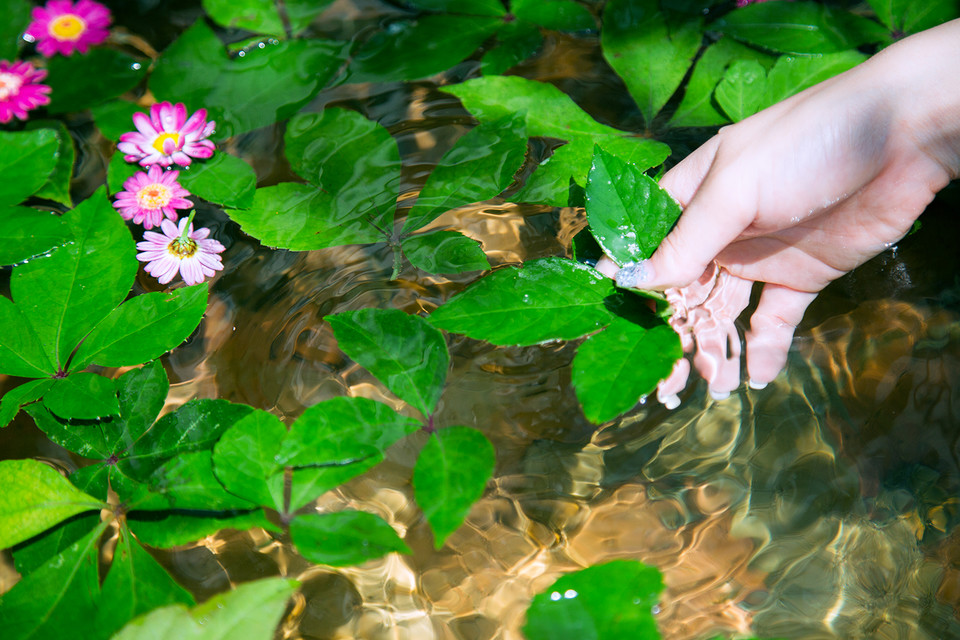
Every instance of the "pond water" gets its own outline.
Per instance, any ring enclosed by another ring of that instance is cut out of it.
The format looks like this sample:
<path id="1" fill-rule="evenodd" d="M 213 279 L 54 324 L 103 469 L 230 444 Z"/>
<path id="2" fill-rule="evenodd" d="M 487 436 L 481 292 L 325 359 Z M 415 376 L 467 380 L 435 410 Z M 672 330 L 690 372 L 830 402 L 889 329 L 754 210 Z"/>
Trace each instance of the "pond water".
<path id="1" fill-rule="evenodd" d="M 407 482 L 423 438 L 408 438 L 389 451 L 386 462 L 318 501 L 318 509 L 360 504 L 390 521 L 414 552 L 344 569 L 311 565 L 290 544 L 259 531 L 225 531 L 155 557 L 200 600 L 245 581 L 273 575 L 293 576 L 304 583 L 282 626 L 282 638 L 519 640 L 529 600 L 563 573 L 621 557 L 641 560 L 662 570 L 667 587 L 656 615 L 663 638 L 685 640 L 731 637 L 936 639 L 960 637 L 960 314 L 958 193 L 948 188 L 925 215 L 920 229 L 889 251 L 829 287 L 811 307 L 795 339 L 786 372 L 764 390 L 740 389 L 724 401 L 712 401 L 701 381 L 691 383 L 674 412 L 651 401 L 611 424 L 593 426 L 582 415 L 569 378 L 575 343 L 508 349 L 449 334 L 452 367 L 434 423 L 477 427 L 496 445 L 496 476 L 461 528 L 437 551 Z M 345 395 L 368 397 L 410 411 L 367 372 L 340 353 L 325 315 L 373 306 L 427 314 L 479 275 L 433 276 L 407 265 L 392 281 L 393 252 L 382 243 L 298 253 L 262 247 L 211 206 L 197 216 L 227 247 L 224 270 L 212 283 L 207 317 L 189 341 L 163 359 L 172 385 L 165 412 L 193 398 L 223 398 L 265 409 L 289 422 L 318 401 Z M 455 98 L 435 90 L 447 77 L 430 82 L 348 86 L 323 92 L 305 110 L 345 105 L 386 126 L 398 141 L 405 166 L 399 206 L 409 208 L 435 162 L 474 121 Z M 480 240 L 493 266 L 549 255 L 569 255 L 571 238 L 585 225 L 582 211 L 494 201 L 453 210 L 435 222 Z M 552 37 L 537 57 L 517 70 L 528 77 L 557 84 L 600 121 L 628 130 L 639 121 L 621 85 L 603 63 L 596 39 Z M 256 168 L 261 186 L 295 178 L 278 150 L 283 131 L 278 125 L 232 139 L 228 149 Z M 50 444 L 23 413 L 0 437 L 3 458 L 42 457 L 71 470 L 85 462 Z M 102 180 L 103 161 L 96 138 L 84 141 L 81 165 L 92 180 Z M 341 3 L 340 30 L 360 29 L 373 3 Z M 711 132 L 695 131 L 666 140 L 680 157 Z M 137 286 L 143 291 L 163 288 L 141 271 Z M 476 71 L 469 61 L 449 73 L 463 76 Z M 0 575 L 0 588 L 14 578 L 8 565 Z"/>

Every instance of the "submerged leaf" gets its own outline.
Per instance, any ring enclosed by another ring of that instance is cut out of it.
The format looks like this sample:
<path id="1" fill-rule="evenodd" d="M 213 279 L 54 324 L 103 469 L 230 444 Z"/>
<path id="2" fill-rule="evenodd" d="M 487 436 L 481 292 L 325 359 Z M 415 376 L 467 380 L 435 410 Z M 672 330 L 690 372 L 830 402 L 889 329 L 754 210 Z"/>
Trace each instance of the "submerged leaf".
<path id="1" fill-rule="evenodd" d="M 305 558 L 315 563 L 337 566 L 359 565 L 368 560 L 381 557 L 391 552 L 410 553 L 409 548 L 386 521 L 374 514 L 357 511 L 346 510 L 335 513 L 309 514 L 296 517 L 290 524 L 290 534 L 299 553 Z"/>
<path id="2" fill-rule="evenodd" d="M 438 230 L 406 237 L 402 242 L 403 252 L 412 265 L 427 272 L 448 274 L 489 269 L 490 265 L 479 242 L 456 231 L 448 230 Z"/>

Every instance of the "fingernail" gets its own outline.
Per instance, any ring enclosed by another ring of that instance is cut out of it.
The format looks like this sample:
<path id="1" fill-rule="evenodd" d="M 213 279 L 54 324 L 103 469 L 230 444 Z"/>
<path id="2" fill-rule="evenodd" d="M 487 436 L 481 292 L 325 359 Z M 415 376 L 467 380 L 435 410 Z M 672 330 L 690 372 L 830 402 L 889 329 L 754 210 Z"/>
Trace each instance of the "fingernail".
<path id="1" fill-rule="evenodd" d="M 748 386 L 752 389 L 757 390 L 761 390 L 766 387 L 768 383 L 755 382 L 752 378 L 748 382 Z"/>
<path id="2" fill-rule="evenodd" d="M 637 288 L 644 282 L 650 280 L 652 274 L 647 260 L 641 260 L 637 262 L 624 264 L 616 274 L 616 285 L 622 288 Z"/>
<path id="3" fill-rule="evenodd" d="M 730 396 L 730 392 L 727 391 L 723 392 L 719 392 L 711 390 L 710 389 L 709 393 L 711 397 L 714 401 L 721 401 L 726 399 Z"/>
<path id="4" fill-rule="evenodd" d="M 678 394 L 673 394 L 665 397 L 658 398 L 665 408 L 669 410 L 673 410 L 677 408 L 681 403 Z"/>

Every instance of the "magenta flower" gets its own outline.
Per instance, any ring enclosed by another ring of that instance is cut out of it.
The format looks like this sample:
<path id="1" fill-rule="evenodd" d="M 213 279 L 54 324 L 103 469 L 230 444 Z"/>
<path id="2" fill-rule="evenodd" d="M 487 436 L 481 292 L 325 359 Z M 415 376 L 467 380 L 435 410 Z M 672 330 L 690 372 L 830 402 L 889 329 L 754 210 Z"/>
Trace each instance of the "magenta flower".
<path id="1" fill-rule="evenodd" d="M 30 63 L 22 61 L 11 63 L 0 59 L 0 123 L 8 123 L 14 116 L 21 120 L 26 120 L 28 116 L 27 111 L 50 102 L 48 95 L 52 88 L 39 82 L 47 76 L 46 70 L 37 70 Z"/>
<path id="2" fill-rule="evenodd" d="M 752 4 L 770 1 L 771 0 L 737 0 L 737 7 L 743 7 Z"/>
<path id="3" fill-rule="evenodd" d="M 109 10 L 103 5 L 92 0 L 78 0 L 75 4 L 69 0 L 50 0 L 45 7 L 36 7 L 31 11 L 33 20 L 29 25 L 24 35 L 25 39 L 36 42 L 38 52 L 49 58 L 58 53 L 69 57 L 75 51 L 86 54 L 90 45 L 100 44 L 109 37 L 108 28 L 112 19 Z"/>
<path id="4" fill-rule="evenodd" d="M 193 213 L 187 218 L 182 218 L 177 226 L 167 218 L 161 221 L 162 234 L 149 231 L 144 232 L 144 241 L 137 243 L 138 254 L 136 259 L 147 263 L 145 271 L 156 278 L 162 284 L 168 284 L 179 271 L 187 286 L 203 282 L 206 277 L 210 277 L 223 268 L 219 254 L 226 249 L 220 242 L 208 238 L 210 230 L 204 227 L 194 231 L 192 223 Z"/>
<path id="5" fill-rule="evenodd" d="M 159 225 L 164 216 L 173 221 L 177 221 L 176 209 L 190 209 L 194 204 L 183 197 L 191 194 L 177 182 L 179 171 L 165 171 L 157 165 L 152 165 L 147 172 L 138 172 L 124 182 L 124 190 L 119 192 L 113 205 L 124 219 L 143 225 L 148 230 Z"/>
<path id="6" fill-rule="evenodd" d="M 135 113 L 132 120 L 138 131 L 122 134 L 116 148 L 125 154 L 125 161 L 138 163 L 143 166 L 158 164 L 167 167 L 174 163 L 184 166 L 191 164 L 191 158 L 211 158 L 215 148 L 213 143 L 207 139 L 214 131 L 215 121 L 206 122 L 206 109 L 198 109 L 188 120 L 186 107 L 181 103 L 174 105 L 168 102 L 161 102 L 151 106 L 149 117 L 142 113 Z"/>

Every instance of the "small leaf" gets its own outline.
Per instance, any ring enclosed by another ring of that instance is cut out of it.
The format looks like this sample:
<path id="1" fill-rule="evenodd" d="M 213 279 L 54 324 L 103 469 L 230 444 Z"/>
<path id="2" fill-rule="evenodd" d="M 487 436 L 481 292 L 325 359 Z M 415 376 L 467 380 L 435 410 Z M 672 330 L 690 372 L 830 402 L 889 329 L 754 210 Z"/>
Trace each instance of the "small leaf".
<path id="1" fill-rule="evenodd" d="M 282 22 L 278 13 L 274 0 L 202 0 L 203 9 L 214 21 L 228 28 L 241 29 L 275 36 L 279 38 L 284 38 L 285 34 Z"/>
<path id="2" fill-rule="evenodd" d="M 732 121 L 737 122 L 759 111 L 762 107 L 767 89 L 767 78 L 766 69 L 758 62 L 754 60 L 740 60 L 730 65 L 721 81 L 716 87 L 715 96 L 719 105 Z"/>
<path id="3" fill-rule="evenodd" d="M 33 131 L 10 132 L 0 131 L 0 174 L 4 177 L 0 183 L 0 206 L 18 204 L 43 187 L 58 164 L 60 142 L 56 131 L 44 128 Z"/>
<path id="4" fill-rule="evenodd" d="M 254 410 L 227 430 L 214 447 L 213 459 L 216 476 L 228 491 L 257 505 L 267 506 L 284 513 L 282 468 L 276 458 L 287 432 L 283 424 L 276 417 L 262 410 Z"/>
<path id="5" fill-rule="evenodd" d="M 271 640 L 298 582 L 280 578 L 267 578 L 238 585 L 234 590 L 214 596 L 200 605 L 188 610 L 182 605 L 174 605 L 157 609 L 132 621 L 113 636 L 112 640 L 168 640 L 174 638 L 178 640 L 226 640 L 242 637 L 246 640 Z"/>
<path id="6" fill-rule="evenodd" d="M 393 393 L 416 408 L 426 417 L 432 414 L 441 395 L 449 364 L 449 356 L 443 335 L 423 318 L 392 309 L 363 309 L 325 317 L 333 328 L 340 349 L 352 359 L 368 370 Z"/>
<path id="7" fill-rule="evenodd" d="M 613 317 L 603 300 L 615 291 L 612 282 L 593 269 L 569 260 L 557 258 L 545 258 L 526 262 L 522 268 L 512 267 L 497 270 L 477 281 L 433 312 L 428 319 L 439 328 L 500 345 L 531 345 L 554 340 L 571 340 L 596 331 L 609 324 Z"/>
<path id="8" fill-rule="evenodd" d="M 22 407 L 39 399 L 52 387 L 55 381 L 49 378 L 28 381 L 16 387 L 5 393 L 0 399 L 0 428 L 7 426 L 16 416 Z"/>
<path id="9" fill-rule="evenodd" d="M 60 216 L 54 213 L 25 207 L 10 207 L 0 212 L 0 265 L 8 265 L 40 257 L 65 244 L 70 241 L 70 233 Z"/>
<path id="10" fill-rule="evenodd" d="M 97 419 L 119 414 L 119 408 L 115 386 L 112 380 L 93 373 L 81 372 L 57 379 L 44 396 L 43 402 L 54 414 L 63 419 Z"/>
<path id="11" fill-rule="evenodd" d="M 435 548 L 441 548 L 449 535 L 459 528 L 473 504 L 481 497 L 488 481 L 492 476 L 496 460 L 493 446 L 483 434 L 475 429 L 461 426 L 455 426 L 442 429 L 433 434 L 421 452 L 414 469 L 413 483 L 415 500 L 423 511 L 434 533 Z"/>
<path id="12" fill-rule="evenodd" d="M 409 548 L 388 523 L 374 514 L 349 510 L 333 513 L 300 515 L 290 523 L 290 534 L 299 553 L 309 561 L 319 564 L 338 566 L 358 565 L 391 552 L 410 553 Z"/>
<path id="13" fill-rule="evenodd" d="M 586 418 L 596 424 L 602 424 L 632 409 L 642 397 L 653 392 L 659 382 L 670 374 L 675 363 L 682 355 L 679 337 L 669 325 L 661 325 L 646 329 L 631 322 L 618 319 L 604 331 L 589 338 L 578 347 L 573 363 L 572 381 Z"/>
<path id="14" fill-rule="evenodd" d="M 2 460 L 0 464 L 0 484 L 4 489 L 0 494 L 0 549 L 4 549 L 29 539 L 75 514 L 104 507 L 103 503 L 76 488 L 64 477 L 50 466 L 35 460 Z"/>
<path id="15" fill-rule="evenodd" d="M 678 204 L 653 179 L 617 157 L 597 147 L 586 190 L 586 203 L 587 217 L 591 231 L 602 248 L 619 266 L 649 258 L 672 227 L 681 212 Z"/>
<path id="16" fill-rule="evenodd" d="M 490 265 L 480 243 L 456 231 L 448 230 L 440 230 L 406 237 L 402 242 L 403 251 L 410 263 L 418 268 L 431 273 L 441 273 L 445 274 L 460 273 L 468 271 L 489 269 Z"/>
<path id="17" fill-rule="evenodd" d="M 86 55 L 66 56 L 54 56 L 48 60 L 47 66 L 49 74 L 45 81 L 52 89 L 50 96 L 51 100 L 47 108 L 50 113 L 79 111 L 98 105 L 135 87 L 146 74 L 148 65 L 121 52 L 110 48 L 94 47 Z"/>
<path id="18" fill-rule="evenodd" d="M 44 128 L 56 130 L 59 140 L 57 163 L 53 171 L 49 176 L 47 182 L 34 194 L 40 198 L 45 198 L 72 208 L 73 204 L 70 192 L 70 187 L 76 155 L 73 140 L 64 122 L 53 120 L 30 120 L 25 127 L 28 131 Z"/>
<path id="19" fill-rule="evenodd" d="M 652 611 L 664 586 L 660 572 L 653 568 L 632 560 L 616 560 L 608 563 L 591 567 L 562 577 L 535 597 L 527 612 L 527 621 L 523 628 L 523 635 L 530 640 L 619 640 L 623 638 L 660 638 Z"/>
<path id="20" fill-rule="evenodd" d="M 178 178 L 181 185 L 193 195 L 224 207 L 246 208 L 252 205 L 257 178 L 253 168 L 247 163 L 239 158 L 224 152 L 218 152 L 208 161 L 192 163 L 189 167 L 181 169 Z"/>

